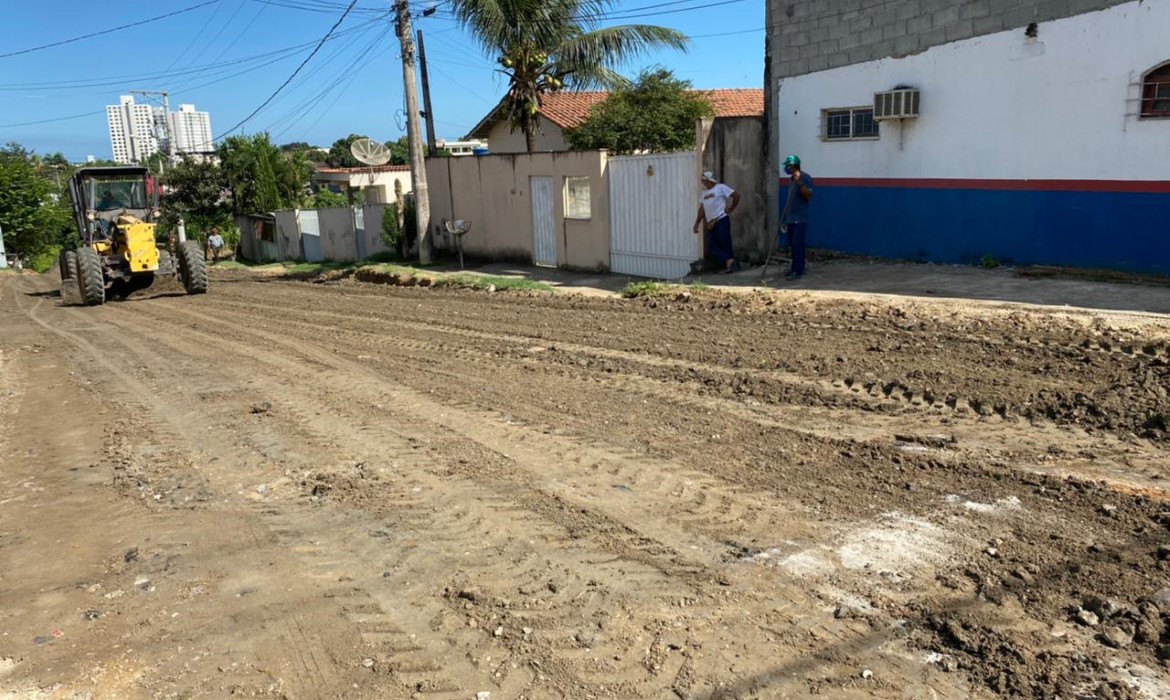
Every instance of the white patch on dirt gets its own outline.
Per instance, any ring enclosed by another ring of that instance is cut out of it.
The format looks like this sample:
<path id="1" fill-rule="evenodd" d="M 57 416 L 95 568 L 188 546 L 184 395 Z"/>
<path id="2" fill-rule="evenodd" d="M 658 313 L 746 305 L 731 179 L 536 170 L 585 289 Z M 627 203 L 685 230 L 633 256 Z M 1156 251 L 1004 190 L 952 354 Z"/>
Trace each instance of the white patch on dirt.
<path id="1" fill-rule="evenodd" d="M 932 563 L 943 560 L 949 555 L 946 531 L 935 524 L 895 512 L 883 515 L 883 521 L 873 527 L 851 534 L 837 552 L 841 563 L 847 569 L 865 569 L 902 575 L 913 573 Z"/>
<path id="2" fill-rule="evenodd" d="M 18 662 L 14 659 L 5 657 L 0 657 L 0 679 L 10 674 L 16 667 Z"/>
<path id="3" fill-rule="evenodd" d="M 944 560 L 949 556 L 948 532 L 934 523 L 895 512 L 883 514 L 877 523 L 848 534 L 838 547 L 823 545 L 790 553 L 780 548 L 770 549 L 748 557 L 744 561 L 778 567 L 800 577 L 815 577 L 827 575 L 840 568 L 890 574 L 900 578 L 916 573 L 928 565 Z"/>
<path id="4" fill-rule="evenodd" d="M 1021 503 L 1018 497 L 1012 496 L 998 500 L 994 503 L 983 503 L 964 499 L 960 496 L 952 494 L 945 497 L 944 499 L 948 504 L 957 505 L 971 511 L 986 514 L 992 514 L 1002 510 L 1011 509 L 1017 509 L 1021 507 Z"/>
<path id="5" fill-rule="evenodd" d="M 1143 665 L 1128 663 L 1118 659 L 1114 659 L 1109 662 L 1110 667 L 1118 674 L 1119 679 L 1144 697 L 1160 700 L 1170 697 L 1170 684 L 1163 680 L 1159 672 Z"/>

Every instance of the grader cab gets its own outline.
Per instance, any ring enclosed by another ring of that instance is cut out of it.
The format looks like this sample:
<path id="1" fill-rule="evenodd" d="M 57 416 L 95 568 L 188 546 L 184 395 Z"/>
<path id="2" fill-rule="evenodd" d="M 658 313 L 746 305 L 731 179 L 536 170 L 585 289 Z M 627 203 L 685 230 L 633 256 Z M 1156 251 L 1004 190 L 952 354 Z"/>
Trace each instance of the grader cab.
<path id="1" fill-rule="evenodd" d="M 209 286 L 203 252 L 195 241 L 181 241 L 175 254 L 157 244 L 156 231 L 158 216 L 157 195 L 146 168 L 137 166 L 80 168 L 72 177 L 69 187 L 75 221 L 82 243 L 81 248 L 61 252 L 60 266 L 63 285 L 76 283 L 79 295 L 85 305 L 100 305 L 108 298 L 124 298 L 133 292 L 150 287 L 158 276 L 174 276 L 189 294 L 204 294 Z"/>

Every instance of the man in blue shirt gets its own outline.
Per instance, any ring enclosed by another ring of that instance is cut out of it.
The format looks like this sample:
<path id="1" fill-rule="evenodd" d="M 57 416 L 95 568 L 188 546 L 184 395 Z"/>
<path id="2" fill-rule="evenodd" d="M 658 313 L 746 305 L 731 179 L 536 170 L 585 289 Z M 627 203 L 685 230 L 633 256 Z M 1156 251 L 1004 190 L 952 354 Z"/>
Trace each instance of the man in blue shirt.
<path id="1" fill-rule="evenodd" d="M 805 272 L 808 221 L 809 217 L 809 206 L 813 193 L 811 176 L 802 171 L 800 157 L 790 154 L 783 163 L 784 170 L 788 177 L 789 189 L 784 210 L 782 214 L 782 230 L 788 231 L 792 255 L 791 269 L 786 278 L 791 281 L 801 278 Z"/>

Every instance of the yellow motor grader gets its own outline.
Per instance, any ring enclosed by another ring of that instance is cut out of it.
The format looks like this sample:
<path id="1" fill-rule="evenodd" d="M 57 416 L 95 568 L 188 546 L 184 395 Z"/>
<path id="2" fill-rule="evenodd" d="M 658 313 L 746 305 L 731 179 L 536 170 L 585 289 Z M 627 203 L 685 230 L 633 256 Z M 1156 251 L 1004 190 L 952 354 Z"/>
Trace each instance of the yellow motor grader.
<path id="1" fill-rule="evenodd" d="M 68 183 L 75 221 L 82 241 L 81 248 L 61 252 L 60 267 L 63 286 L 75 282 L 81 299 L 85 305 L 101 305 L 108 298 L 124 298 L 135 291 L 150 287 L 157 276 L 175 276 L 189 295 L 207 293 L 208 279 L 203 252 L 195 241 L 181 241 L 174 257 L 166 248 L 157 246 L 155 231 L 159 214 L 157 207 L 157 191 L 147 169 L 139 166 L 79 168 Z"/>

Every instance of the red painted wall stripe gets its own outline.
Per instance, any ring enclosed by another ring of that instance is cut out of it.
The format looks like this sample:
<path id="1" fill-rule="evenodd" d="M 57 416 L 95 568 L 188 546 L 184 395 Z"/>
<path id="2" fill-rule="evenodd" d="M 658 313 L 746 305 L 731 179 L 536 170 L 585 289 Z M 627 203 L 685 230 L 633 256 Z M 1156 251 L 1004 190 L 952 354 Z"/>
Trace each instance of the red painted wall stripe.
<path id="1" fill-rule="evenodd" d="M 827 187 L 845 187 L 911 189 L 945 189 L 1007 191 L 1105 192 L 1155 194 L 1170 194 L 1170 181 L 1104 180 L 1085 179 L 1081 180 L 1019 180 L 991 179 L 855 178 L 814 177 L 815 185 Z"/>

